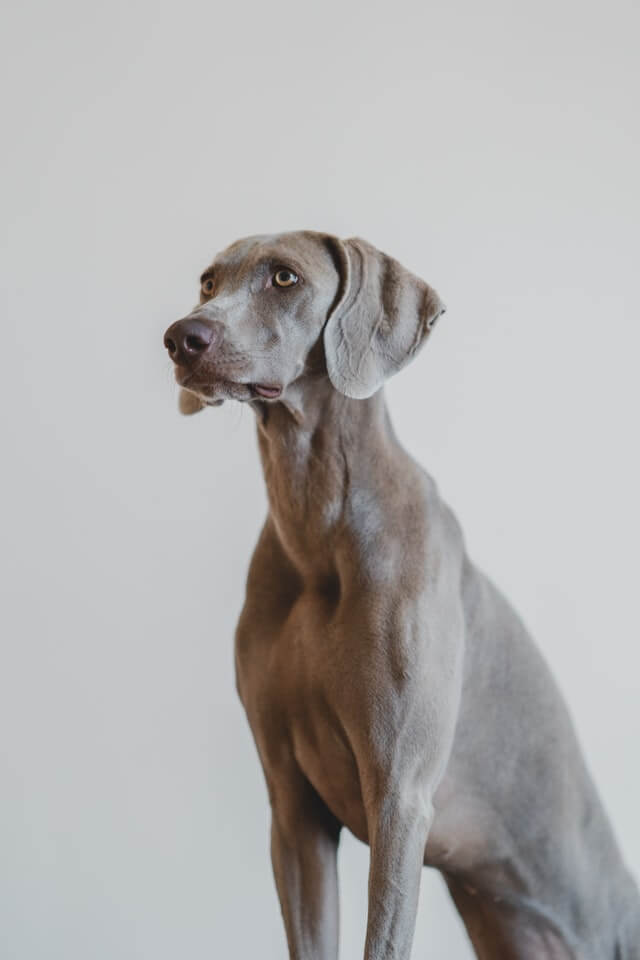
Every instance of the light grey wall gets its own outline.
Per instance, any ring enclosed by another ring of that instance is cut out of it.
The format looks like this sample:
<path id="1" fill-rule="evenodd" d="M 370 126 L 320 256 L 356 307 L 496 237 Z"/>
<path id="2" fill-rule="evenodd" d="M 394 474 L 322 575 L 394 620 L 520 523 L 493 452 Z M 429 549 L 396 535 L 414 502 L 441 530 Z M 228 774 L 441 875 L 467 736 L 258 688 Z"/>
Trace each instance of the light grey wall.
<path id="1" fill-rule="evenodd" d="M 246 233 L 306 227 L 365 236 L 435 284 L 450 307 L 426 351 L 387 391 L 394 420 L 404 443 L 435 476 L 464 524 L 471 553 L 513 598 L 555 670 L 631 868 L 640 873 L 638 542 L 638 292 L 639 214 L 638 5 L 631 2 L 444 3 L 186 3 L 163 6 L 143 0 L 102 4 L 36 2 L 13 6 L 2 34 L 3 151 L 2 344 L 2 575 L 0 953 L 5 960 L 162 960 L 286 955 L 268 861 L 267 802 L 257 760 L 234 690 L 231 644 L 249 555 L 266 507 L 249 410 L 230 406 L 183 421 L 160 338 L 166 326 L 195 303 L 199 271 L 219 248 Z M 425 873 L 414 957 L 461 960 L 471 954 L 437 877 Z M 343 957 L 359 956 L 365 917 L 366 850 L 347 838 L 342 852 Z"/>

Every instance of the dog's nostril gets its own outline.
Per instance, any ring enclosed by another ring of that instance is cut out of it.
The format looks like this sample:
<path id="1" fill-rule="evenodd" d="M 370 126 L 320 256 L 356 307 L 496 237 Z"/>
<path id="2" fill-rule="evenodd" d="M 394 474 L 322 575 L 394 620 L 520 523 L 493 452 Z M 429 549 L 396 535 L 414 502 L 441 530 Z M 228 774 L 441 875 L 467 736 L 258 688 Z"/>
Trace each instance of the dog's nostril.
<path id="1" fill-rule="evenodd" d="M 196 317 L 191 316 L 178 321 L 166 330 L 163 341 L 171 359 L 178 366 L 188 366 L 196 363 L 212 344 L 216 336 L 216 324 L 206 323 Z"/>
<path id="2" fill-rule="evenodd" d="M 198 334 L 192 333 L 185 336 L 185 348 L 190 352 L 201 352 L 206 349 L 209 344 L 209 340 Z"/>

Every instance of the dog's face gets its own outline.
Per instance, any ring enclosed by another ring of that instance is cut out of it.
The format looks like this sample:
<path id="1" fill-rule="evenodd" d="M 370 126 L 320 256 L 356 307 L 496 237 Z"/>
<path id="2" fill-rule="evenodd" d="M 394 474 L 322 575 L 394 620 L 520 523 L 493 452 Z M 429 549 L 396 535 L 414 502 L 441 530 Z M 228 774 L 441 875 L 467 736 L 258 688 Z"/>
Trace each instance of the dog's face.
<path id="1" fill-rule="evenodd" d="M 304 372 L 310 352 L 318 340 L 339 286 L 339 276 L 332 253 L 330 239 L 318 234 L 300 232 L 278 236 L 258 236 L 240 240 L 218 255 L 201 276 L 200 303 L 187 317 L 173 324 L 165 333 L 165 344 L 175 364 L 177 382 L 206 404 L 218 404 L 225 399 L 250 400 L 254 399 L 275 400 L 280 398 L 288 386 Z"/>
<path id="2" fill-rule="evenodd" d="M 175 365 L 176 380 L 182 387 L 181 412 L 192 413 L 206 405 L 216 405 L 227 399 L 274 402 L 284 398 L 287 388 L 311 372 L 329 377 L 335 388 L 348 396 L 362 398 L 372 394 L 386 377 L 400 369 L 414 354 L 444 308 L 433 290 L 390 258 L 359 239 L 343 241 L 329 235 L 304 231 L 286 234 L 249 237 L 233 244 L 217 257 L 201 276 L 200 303 L 188 316 L 170 326 L 163 341 Z"/>

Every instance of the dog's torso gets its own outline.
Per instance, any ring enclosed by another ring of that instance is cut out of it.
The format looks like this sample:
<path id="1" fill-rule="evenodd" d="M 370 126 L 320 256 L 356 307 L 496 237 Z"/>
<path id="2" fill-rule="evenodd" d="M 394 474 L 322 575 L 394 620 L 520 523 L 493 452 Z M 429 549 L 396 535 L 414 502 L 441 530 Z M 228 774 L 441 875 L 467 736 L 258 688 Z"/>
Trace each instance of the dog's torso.
<path id="1" fill-rule="evenodd" d="M 276 440 L 259 437 L 272 507 L 253 558 L 236 645 L 238 685 L 259 750 L 270 790 L 286 789 L 288 766 L 301 773 L 336 820 L 364 842 L 369 842 L 363 793 L 376 790 L 376 764 L 398 767 L 398 781 L 419 750 L 428 758 L 432 740 L 447 743 L 433 787 L 433 818 L 423 862 L 442 871 L 479 957 L 625 958 L 622 928 L 636 896 L 581 756 L 567 712 L 548 670 L 521 623 L 499 592 L 468 560 L 459 527 L 428 476 L 398 447 L 387 463 L 383 448 L 377 448 L 375 469 L 365 463 L 357 477 L 346 447 L 356 434 L 339 445 L 283 431 L 271 423 Z M 274 443 L 286 450 L 287 476 L 283 474 Z M 384 484 L 385 497 L 377 497 L 377 482 Z M 351 472 L 346 487 L 335 480 Z"/>

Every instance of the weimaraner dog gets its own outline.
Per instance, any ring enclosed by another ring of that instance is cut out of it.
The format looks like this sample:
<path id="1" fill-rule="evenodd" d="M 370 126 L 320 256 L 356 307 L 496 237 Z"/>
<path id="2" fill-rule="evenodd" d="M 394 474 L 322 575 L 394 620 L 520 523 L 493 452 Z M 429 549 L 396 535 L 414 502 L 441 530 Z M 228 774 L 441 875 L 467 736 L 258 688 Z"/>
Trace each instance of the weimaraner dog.
<path id="1" fill-rule="evenodd" d="M 432 288 L 366 242 L 307 231 L 242 239 L 225 250 L 202 275 L 200 305 L 168 329 L 164 342 L 174 363 L 185 414 L 231 399 L 248 402 L 257 414 L 258 437 L 270 509 L 250 565 L 245 602 L 236 633 L 237 684 L 263 765 L 272 810 L 271 851 L 290 953 L 293 960 L 336 960 L 338 947 L 337 847 L 342 825 L 371 847 L 365 960 L 409 960 L 423 863 L 441 871 L 479 958 L 640 960 L 640 895 L 623 861 L 582 756 L 567 710 L 546 665 L 510 604 L 468 558 L 460 527 L 431 479 L 399 445 L 388 416 L 382 385 L 416 354 L 445 308 Z"/>

